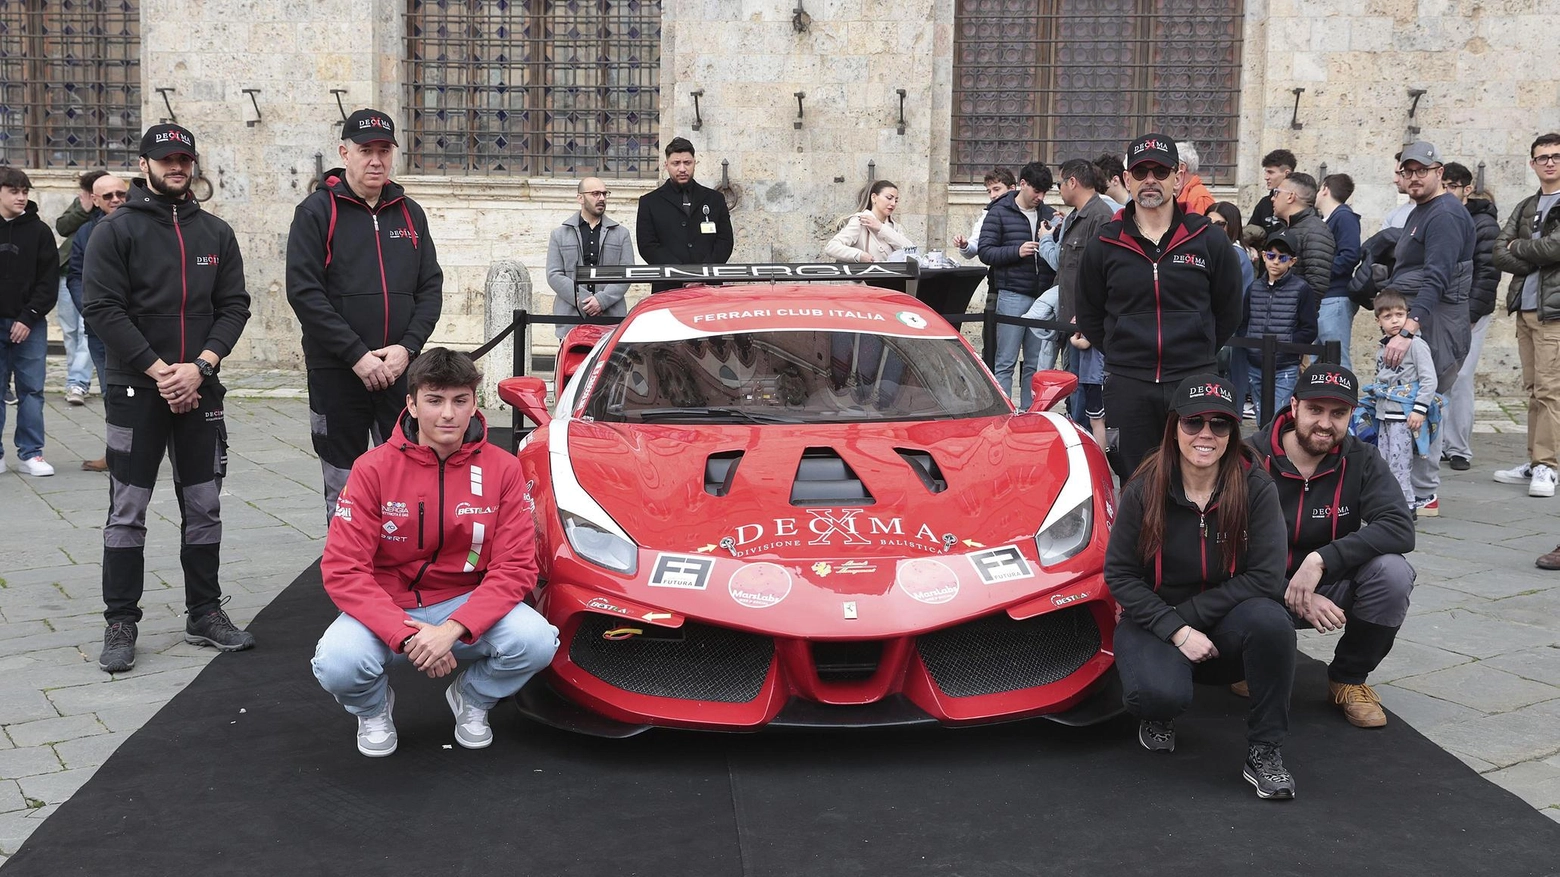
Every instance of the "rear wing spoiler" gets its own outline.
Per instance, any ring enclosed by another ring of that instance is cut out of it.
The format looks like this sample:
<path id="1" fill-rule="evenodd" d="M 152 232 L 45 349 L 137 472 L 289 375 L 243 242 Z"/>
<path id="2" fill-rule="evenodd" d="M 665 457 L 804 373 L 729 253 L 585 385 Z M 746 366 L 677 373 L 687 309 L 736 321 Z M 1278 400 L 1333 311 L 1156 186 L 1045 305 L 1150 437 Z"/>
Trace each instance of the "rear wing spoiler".
<path id="1" fill-rule="evenodd" d="M 899 281 L 904 283 L 906 293 L 914 297 L 920 272 L 919 263 L 911 260 L 906 262 L 832 263 L 773 263 L 686 265 L 633 265 L 579 266 L 574 282 L 575 288 L 589 284 L 663 282 L 724 284 L 728 283 L 779 282 L 795 283 L 808 282 Z"/>

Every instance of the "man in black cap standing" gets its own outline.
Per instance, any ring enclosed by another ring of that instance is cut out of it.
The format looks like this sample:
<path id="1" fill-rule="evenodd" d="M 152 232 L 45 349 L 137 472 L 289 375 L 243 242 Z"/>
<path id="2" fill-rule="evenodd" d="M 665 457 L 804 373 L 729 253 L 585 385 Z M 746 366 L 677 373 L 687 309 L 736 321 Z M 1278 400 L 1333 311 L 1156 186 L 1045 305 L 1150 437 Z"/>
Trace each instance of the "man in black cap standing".
<path id="1" fill-rule="evenodd" d="M 240 250 L 230 225 L 203 210 L 190 191 L 197 154 L 194 136 L 181 126 L 166 124 L 151 127 L 142 138 L 139 166 L 147 184 L 132 187 L 123 206 L 99 222 L 89 241 L 83 272 L 83 313 L 107 350 L 105 409 L 110 490 L 109 513 L 103 532 L 103 592 L 107 625 L 99 668 L 112 674 L 132 669 L 143 588 L 147 510 L 164 453 L 170 458 L 182 525 L 180 558 L 186 584 L 186 641 L 230 651 L 252 648 L 255 637 L 236 628 L 222 609 L 219 576 L 221 536 L 220 499 L 228 445 L 223 403 L 225 390 L 216 374 L 221 360 L 232 352 L 250 315 Z"/>
<path id="2" fill-rule="evenodd" d="M 1202 215 L 1183 213 L 1174 199 L 1179 161 L 1173 138 L 1156 132 L 1134 140 L 1127 151 L 1128 187 L 1133 199 L 1118 219 L 1103 225 L 1097 238 L 1087 243 L 1078 276 L 1077 323 L 1081 334 L 1103 353 L 1108 377 L 1103 394 L 1112 425 L 1119 428 L 1119 453 L 1129 473 L 1159 443 L 1177 384 L 1190 374 L 1215 371 L 1216 352 L 1234 333 L 1242 319 L 1241 275 L 1234 251 Z"/>
<path id="3" fill-rule="evenodd" d="M 1403 492 L 1378 451 L 1349 434 L 1349 421 L 1358 399 L 1358 381 L 1351 371 L 1335 364 L 1317 363 L 1301 374 L 1289 410 L 1281 412 L 1274 422 L 1248 440 L 1276 484 L 1288 542 L 1285 602 L 1297 624 L 1325 632 L 1343 630 L 1328 670 L 1330 696 L 1351 724 L 1365 729 L 1385 726 L 1386 716 L 1367 678 L 1388 654 L 1407 613 L 1416 572 L 1403 556 L 1414 549 L 1415 532 Z"/>
<path id="4" fill-rule="evenodd" d="M 693 179 L 696 162 L 694 147 L 686 138 L 676 137 L 665 147 L 667 182 L 639 199 L 635 234 L 640 254 L 649 265 L 724 264 L 730 258 L 734 245 L 734 234 L 724 196 L 719 192 L 702 186 Z M 677 283 L 652 283 L 652 293 L 679 287 Z"/>
<path id="5" fill-rule="evenodd" d="M 287 296 L 302 326 L 313 445 L 321 461 L 327 524 L 336 510 L 336 500 L 356 459 L 370 447 L 388 440 L 407 397 L 404 374 L 412 358 L 422 349 L 441 315 L 443 277 L 423 209 L 390 179 L 397 145 L 394 123 L 386 113 L 362 108 L 346 118 L 338 151 L 345 166 L 328 171 L 322 184 L 296 208 L 287 246 Z"/>

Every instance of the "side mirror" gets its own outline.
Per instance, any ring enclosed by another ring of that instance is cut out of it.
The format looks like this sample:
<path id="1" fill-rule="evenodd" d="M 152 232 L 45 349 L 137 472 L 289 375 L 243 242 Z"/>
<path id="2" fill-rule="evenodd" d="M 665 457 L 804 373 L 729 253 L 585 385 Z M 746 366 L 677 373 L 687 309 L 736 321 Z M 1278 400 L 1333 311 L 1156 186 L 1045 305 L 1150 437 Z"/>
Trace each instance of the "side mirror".
<path id="1" fill-rule="evenodd" d="M 552 419 L 547 407 L 547 384 L 542 379 L 532 376 L 518 376 L 500 380 L 499 385 L 499 396 L 503 401 L 519 410 L 539 426 L 546 426 Z"/>
<path id="2" fill-rule="evenodd" d="M 1061 370 L 1043 370 L 1035 372 L 1031 380 L 1033 400 L 1028 412 L 1040 412 L 1048 410 L 1057 403 L 1074 393 L 1078 385 L 1078 380 L 1075 374 Z"/>

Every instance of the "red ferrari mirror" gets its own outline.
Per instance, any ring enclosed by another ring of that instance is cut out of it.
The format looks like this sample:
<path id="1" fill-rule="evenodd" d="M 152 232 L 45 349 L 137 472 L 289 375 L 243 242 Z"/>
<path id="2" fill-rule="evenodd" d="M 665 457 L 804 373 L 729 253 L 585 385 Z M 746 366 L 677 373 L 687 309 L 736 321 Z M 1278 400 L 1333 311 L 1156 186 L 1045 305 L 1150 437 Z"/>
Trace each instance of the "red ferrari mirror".
<path id="1" fill-rule="evenodd" d="M 503 401 L 518 409 L 526 416 L 540 426 L 547 424 L 551 418 L 547 408 L 547 384 L 542 379 L 532 376 L 517 376 L 502 380 L 499 384 L 499 395 Z"/>
<path id="2" fill-rule="evenodd" d="M 1031 380 L 1033 399 L 1029 412 L 1040 412 L 1048 410 L 1058 402 L 1069 396 L 1076 390 L 1078 383 L 1077 376 L 1069 372 L 1060 370 L 1042 370 L 1035 373 Z"/>

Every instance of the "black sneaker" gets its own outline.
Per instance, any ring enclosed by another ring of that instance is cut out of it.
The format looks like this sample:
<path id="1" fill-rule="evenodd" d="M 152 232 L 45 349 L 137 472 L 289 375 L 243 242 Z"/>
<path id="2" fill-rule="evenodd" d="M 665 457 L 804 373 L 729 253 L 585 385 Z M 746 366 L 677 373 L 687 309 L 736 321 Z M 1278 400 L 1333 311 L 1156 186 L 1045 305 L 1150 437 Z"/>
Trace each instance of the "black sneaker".
<path id="1" fill-rule="evenodd" d="M 1173 752 L 1175 748 L 1175 733 L 1173 721 L 1145 721 L 1140 721 L 1138 735 L 1140 743 L 1149 751 L 1160 752 Z"/>
<path id="2" fill-rule="evenodd" d="M 1295 798 L 1295 781 L 1284 765 L 1279 747 L 1267 744 L 1252 744 L 1249 749 L 1248 757 L 1244 764 L 1243 777 L 1253 785 L 1259 798 L 1286 800 Z"/>
<path id="3" fill-rule="evenodd" d="M 1453 470 L 1460 471 L 1468 471 L 1471 467 L 1471 461 L 1469 458 L 1457 455 L 1452 455 L 1449 459 L 1450 466 Z"/>
<path id="4" fill-rule="evenodd" d="M 237 629 L 221 608 L 197 617 L 191 617 L 187 620 L 185 642 L 197 645 L 208 645 L 223 651 L 236 651 L 252 648 L 255 644 L 255 639 L 251 633 Z"/>
<path id="5" fill-rule="evenodd" d="M 138 633 L 136 623 L 128 621 L 110 623 L 105 630 L 103 647 L 99 661 L 100 669 L 109 673 L 118 673 L 125 672 L 133 668 L 135 663 L 135 645 Z"/>

